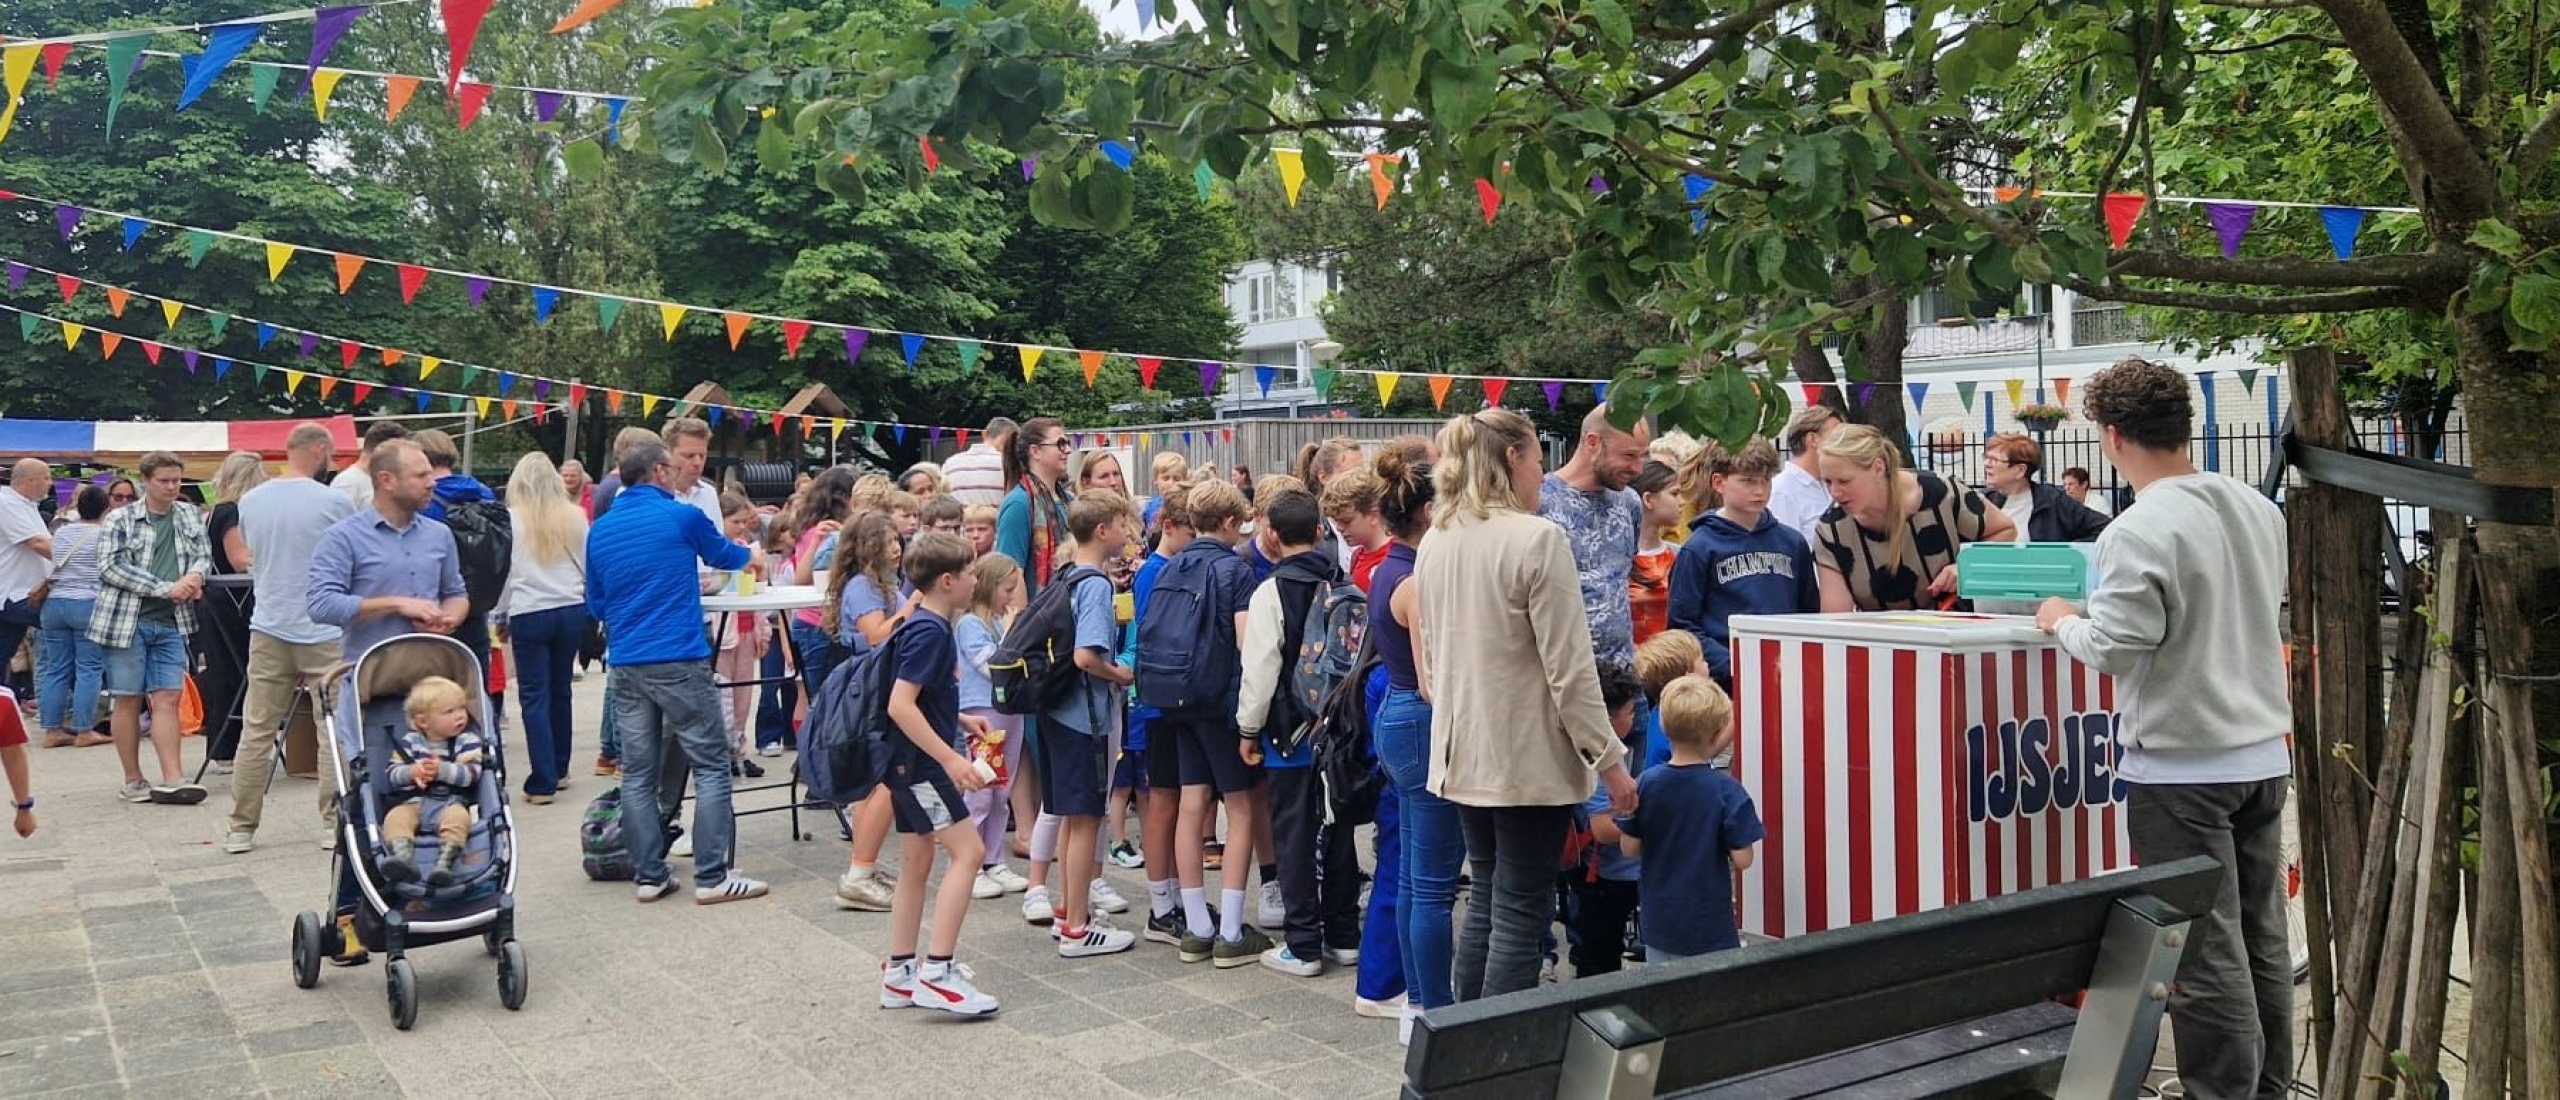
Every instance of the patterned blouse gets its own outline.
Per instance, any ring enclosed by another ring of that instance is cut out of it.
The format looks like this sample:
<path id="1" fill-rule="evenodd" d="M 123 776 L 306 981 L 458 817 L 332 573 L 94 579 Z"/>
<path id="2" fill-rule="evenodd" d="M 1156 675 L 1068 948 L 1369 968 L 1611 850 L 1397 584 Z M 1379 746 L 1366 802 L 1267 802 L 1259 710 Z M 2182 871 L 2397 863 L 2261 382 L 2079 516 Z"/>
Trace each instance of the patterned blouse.
<path id="1" fill-rule="evenodd" d="M 1990 506 L 1980 494 L 1959 482 L 1924 471 L 1915 473 L 1919 488 L 1919 503 L 1904 522 L 1900 561 L 1887 562 L 1893 532 L 1870 530 L 1855 522 L 1837 505 L 1824 514 L 1818 525 L 1817 560 L 1841 572 L 1860 611 L 1935 609 L 1935 602 L 1926 588 L 1942 569 L 1954 563 L 1961 545 L 1982 539 Z"/>

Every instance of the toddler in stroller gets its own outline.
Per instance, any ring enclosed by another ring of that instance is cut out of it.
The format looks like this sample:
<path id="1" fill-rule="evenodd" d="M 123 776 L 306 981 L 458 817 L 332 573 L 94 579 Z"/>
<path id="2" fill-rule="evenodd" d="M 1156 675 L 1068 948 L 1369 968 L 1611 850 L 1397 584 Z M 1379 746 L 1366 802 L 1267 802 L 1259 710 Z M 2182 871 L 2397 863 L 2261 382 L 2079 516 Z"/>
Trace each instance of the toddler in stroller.
<path id="1" fill-rule="evenodd" d="M 417 881 L 414 850 L 421 823 L 432 812 L 438 848 L 434 867 L 426 881 L 439 888 L 453 883 L 455 864 L 465 851 L 473 819 L 470 803 L 479 780 L 487 745 L 472 724 L 467 694 L 458 683 L 440 676 L 428 676 L 413 686 L 404 703 L 410 727 L 383 766 L 385 783 L 394 802 L 381 818 L 388 853 L 381 870 L 392 881 Z"/>

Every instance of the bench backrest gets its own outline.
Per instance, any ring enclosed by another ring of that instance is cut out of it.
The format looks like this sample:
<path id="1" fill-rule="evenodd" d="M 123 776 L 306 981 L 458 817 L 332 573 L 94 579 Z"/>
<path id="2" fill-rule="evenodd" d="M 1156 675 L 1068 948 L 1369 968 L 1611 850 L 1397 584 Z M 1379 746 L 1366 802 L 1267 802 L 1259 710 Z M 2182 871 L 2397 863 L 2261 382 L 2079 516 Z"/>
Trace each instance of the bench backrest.
<path id="1" fill-rule="evenodd" d="M 1687 1088 L 2076 993 L 2088 985 L 2113 913 L 2123 901 L 2145 906 L 2165 923 L 2190 919 L 2209 909 L 2221 875 L 2217 863 L 2195 857 L 1932 911 L 1452 1006 L 1417 1024 L 1406 1060 L 1406 1095 L 1440 1097 L 1551 1095 L 1577 1018 L 1585 1010 L 1624 1007 L 1657 1029 L 1665 1039 L 1658 1078 L 1661 1091 Z"/>

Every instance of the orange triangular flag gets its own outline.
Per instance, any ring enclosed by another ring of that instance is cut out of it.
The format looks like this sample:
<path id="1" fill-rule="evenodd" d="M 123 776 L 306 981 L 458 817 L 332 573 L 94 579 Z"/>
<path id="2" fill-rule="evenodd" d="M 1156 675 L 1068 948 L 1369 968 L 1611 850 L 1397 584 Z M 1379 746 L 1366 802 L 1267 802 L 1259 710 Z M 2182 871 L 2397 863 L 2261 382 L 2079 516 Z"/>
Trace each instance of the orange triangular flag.
<path id="1" fill-rule="evenodd" d="M 2068 405 L 2072 380 L 2068 378 L 2055 378 L 2053 382 L 2057 397 L 2057 404 Z"/>
<path id="2" fill-rule="evenodd" d="M 365 265 L 366 259 L 361 256 L 345 253 L 338 253 L 334 256 L 340 294 L 346 294 Z"/>
<path id="3" fill-rule="evenodd" d="M 120 318 L 124 313 L 130 297 L 129 291 L 121 287 L 109 286 L 103 289 L 110 307 L 111 315 Z"/>
<path id="4" fill-rule="evenodd" d="M 1996 201 L 2004 204 L 2015 200 L 2025 193 L 2025 189 L 2017 186 L 1997 186 L 1993 190 Z"/>
<path id="5" fill-rule="evenodd" d="M 409 103 L 420 84 L 419 78 L 408 76 L 392 76 L 387 79 L 387 103 L 386 122 L 395 122 Z"/>
<path id="6" fill-rule="evenodd" d="M 1440 409 L 1444 404 L 1454 380 L 1452 376 L 1435 374 L 1427 377 L 1427 385 L 1432 398 L 1435 410 Z"/>
<path id="7" fill-rule="evenodd" d="M 587 24 L 620 4 L 623 0 L 583 0 L 579 5 L 550 28 L 551 34 L 562 34 Z"/>
<path id="8" fill-rule="evenodd" d="M 1098 372 L 1105 358 L 1104 352 L 1083 350 L 1078 352 L 1082 367 L 1084 377 L 1089 389 L 1095 386 Z"/>
<path id="9" fill-rule="evenodd" d="M 504 418 L 508 420 L 517 419 L 518 401 L 510 399 L 500 402 Z"/>
<path id="10" fill-rule="evenodd" d="M 102 351 L 102 360 L 112 358 L 115 352 L 120 346 L 124 338 L 120 333 L 102 331 L 100 335 Z"/>
<path id="11" fill-rule="evenodd" d="M 732 351 L 737 350 L 752 321 L 750 315 L 734 312 L 724 312 L 723 317 Z"/>
<path id="12" fill-rule="evenodd" d="M 331 376 L 323 375 L 319 377 L 318 392 L 321 399 L 325 400 L 329 398 L 337 385 L 338 379 Z"/>
<path id="13" fill-rule="evenodd" d="M 395 366 L 404 358 L 405 353 L 398 349 L 385 347 L 381 349 L 382 365 L 387 369 Z"/>
<path id="14" fill-rule="evenodd" d="M 606 389 L 605 394 L 606 404 L 610 412 L 617 415 L 621 413 L 625 397 L 625 391 Z"/>
<path id="15" fill-rule="evenodd" d="M 1397 154 L 1371 153 L 1366 155 L 1366 162 L 1378 209 L 1383 209 L 1394 189 L 1394 183 L 1389 177 L 1386 169 L 1389 164 L 1400 164 L 1402 158 Z"/>

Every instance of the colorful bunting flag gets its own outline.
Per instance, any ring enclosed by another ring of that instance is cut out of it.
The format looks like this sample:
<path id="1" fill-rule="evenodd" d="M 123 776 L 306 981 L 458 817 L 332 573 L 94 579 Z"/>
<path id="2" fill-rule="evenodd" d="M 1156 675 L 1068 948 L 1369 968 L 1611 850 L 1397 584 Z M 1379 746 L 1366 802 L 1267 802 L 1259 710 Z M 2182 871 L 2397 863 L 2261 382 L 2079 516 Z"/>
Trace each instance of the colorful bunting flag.
<path id="1" fill-rule="evenodd" d="M 354 22 L 370 10 L 370 6 L 342 6 L 321 9 L 315 14 L 312 45 L 306 57 L 305 66 L 307 72 L 306 87 L 316 87 L 322 64 L 342 39 Z"/>
<path id="2" fill-rule="evenodd" d="M 1494 221 L 1502 201 L 1502 194 L 1489 179 L 1479 177 L 1474 181 L 1484 222 L 1489 225 Z"/>
<path id="3" fill-rule="evenodd" d="M 671 342 L 688 308 L 684 306 L 673 303 L 662 302 L 658 304 L 665 341 Z"/>
<path id="4" fill-rule="evenodd" d="M 1489 377 L 1481 381 L 1486 407 L 1500 407 L 1510 379 Z"/>
<path id="5" fill-rule="evenodd" d="M 115 352 L 120 346 L 124 338 L 122 334 L 110 331 L 101 331 L 101 360 L 111 359 Z"/>
<path id="6" fill-rule="evenodd" d="M 1295 207 L 1307 175 L 1301 150 L 1285 149 L 1273 149 L 1272 154 L 1277 166 L 1288 205 Z"/>
<path id="7" fill-rule="evenodd" d="M 1543 382 L 1541 386 L 1549 412 L 1553 413 L 1558 411 L 1565 384 L 1558 382 Z"/>
<path id="8" fill-rule="evenodd" d="M 1827 388 L 1824 384 L 1816 383 L 1804 383 L 1801 387 L 1805 408 L 1811 408 L 1822 403 L 1822 398 Z"/>
<path id="9" fill-rule="evenodd" d="M 81 335 L 86 331 L 85 326 L 76 323 L 62 322 L 60 326 L 66 350 L 75 349 Z"/>
<path id="10" fill-rule="evenodd" d="M 1157 17 L 1156 0 L 1136 0 L 1136 12 L 1142 31 L 1149 29 Z"/>
<path id="11" fill-rule="evenodd" d="M 433 375 L 442 364 L 442 360 L 438 357 L 431 355 L 421 356 L 420 365 L 420 381 L 431 379 Z"/>
<path id="12" fill-rule="evenodd" d="M 71 303 L 75 297 L 81 284 L 80 280 L 73 276 L 66 274 L 56 274 L 55 279 L 58 290 L 65 304 Z"/>
<path id="13" fill-rule="evenodd" d="M 983 350 L 982 342 L 973 340 L 957 341 L 957 351 L 964 374 L 976 372 Z"/>
<path id="14" fill-rule="evenodd" d="M 333 257 L 340 295 L 347 294 L 366 263 L 366 259 L 362 256 L 345 253 L 338 253 Z"/>
<path id="15" fill-rule="evenodd" d="M 1924 382 L 1913 382 L 1906 385 L 1915 415 L 1925 415 L 1925 405 L 1927 393 L 1930 387 L 1930 383 Z"/>
<path id="16" fill-rule="evenodd" d="M 1976 382 L 1967 381 L 1957 383 L 1957 390 L 1963 410 L 1968 413 L 1972 411 L 1978 386 Z"/>
<path id="17" fill-rule="evenodd" d="M 861 329 L 850 328 L 843 331 L 843 337 L 846 359 L 849 366 L 856 366 L 867 344 L 869 331 Z"/>
<path id="18" fill-rule="evenodd" d="M 363 346 L 354 340 L 341 339 L 340 345 L 342 368 L 347 369 L 353 368 Z"/>
<path id="19" fill-rule="evenodd" d="M 2102 211 L 2112 245 L 2116 250 L 2126 247 L 2133 229 L 2148 201 L 2148 196 L 2140 193 L 2120 193 L 2107 194 L 2102 200 Z"/>
<path id="20" fill-rule="evenodd" d="M 1337 380 L 1337 373 L 1334 369 L 1319 367 L 1313 371 L 1312 380 L 1313 386 L 1320 400 L 1329 402 L 1332 398 L 1332 392 Z"/>
<path id="21" fill-rule="evenodd" d="M 1365 157 L 1369 177 L 1378 210 L 1383 210 L 1394 190 L 1394 182 L 1388 174 L 1387 165 L 1401 163 L 1401 157 L 1395 154 L 1379 153 L 1368 153 Z"/>
<path id="22" fill-rule="evenodd" d="M 199 266 L 206 255 L 213 241 L 213 236 L 209 232 L 201 230 L 189 230 L 188 235 L 188 262 L 190 269 Z"/>
<path id="23" fill-rule="evenodd" d="M 929 136 L 919 136 L 918 144 L 928 174 L 939 170 L 940 159 Z"/>
<path id="24" fill-rule="evenodd" d="M 174 109 L 182 111 L 201 97 L 224 68 L 255 42 L 265 26 L 259 23 L 235 23 L 216 26 L 208 32 L 207 43 L 202 53 L 182 60 L 184 83 Z"/>
<path id="25" fill-rule="evenodd" d="M 1124 171 L 1130 170 L 1134 163 L 1134 149 L 1127 144 L 1116 140 L 1103 140 L 1098 145 L 1099 151 L 1114 165 Z"/>
<path id="26" fill-rule="evenodd" d="M 495 0 L 440 0 L 440 11 L 449 46 L 448 93 L 452 92 L 458 83 L 484 19 Z"/>
<path id="27" fill-rule="evenodd" d="M 272 241 L 264 243 L 264 250 L 271 283 L 279 280 L 282 273 L 289 262 L 295 250 L 293 246 Z"/>
<path id="28" fill-rule="evenodd" d="M 385 347 L 380 349 L 380 355 L 383 367 L 387 370 L 394 368 L 404 360 L 406 353 L 394 348 Z"/>
<path id="29" fill-rule="evenodd" d="M 1196 189 L 1200 198 L 1205 201 L 1211 197 L 1216 173 L 1205 160 L 1195 164 L 1193 175 Z"/>
<path id="30" fill-rule="evenodd" d="M 810 322 L 801 320 L 786 320 L 782 324 L 787 356 L 796 356 L 811 328 Z"/>
<path id="31" fill-rule="evenodd" d="M 307 360 L 314 354 L 318 346 L 319 338 L 317 334 L 305 331 L 300 334 L 298 348 L 299 358 Z"/>
<path id="32" fill-rule="evenodd" d="M 493 89 L 492 84 L 464 81 L 457 88 L 448 90 L 453 99 L 457 120 L 457 129 L 468 130 L 482 112 Z"/>
<path id="33" fill-rule="evenodd" d="M 371 395 L 374 391 L 375 387 L 370 383 L 358 381 L 353 384 L 351 395 L 351 404 L 361 406 Z"/>
<path id="34" fill-rule="evenodd" d="M 318 69 L 311 74 L 309 86 L 312 93 L 316 120 L 325 123 L 330 102 L 338 85 L 345 75 L 344 70 L 330 69 Z"/>
<path id="35" fill-rule="evenodd" d="M 280 81 L 284 67 L 278 64 L 267 62 L 252 62 L 250 67 L 253 114 L 263 115 L 267 105 Z"/>
<path id="36" fill-rule="evenodd" d="M 14 261 L 8 261 L 5 265 L 7 287 L 13 293 L 20 290 L 30 270 L 25 264 Z"/>
<path id="37" fill-rule="evenodd" d="M 255 340 L 256 346 L 262 351 L 273 341 L 279 330 L 275 325 L 269 323 L 261 322 L 256 325 Z"/>
<path id="38" fill-rule="evenodd" d="M 2237 257 L 2243 240 L 2259 209 L 2255 204 L 2214 202 L 2203 204 L 2209 222 L 2218 240 L 2223 256 L 2228 259 Z"/>
<path id="39" fill-rule="evenodd" d="M 901 333 L 900 339 L 904 364 L 911 371 L 915 368 L 918 356 L 926 340 L 921 335 Z"/>
<path id="40" fill-rule="evenodd" d="M 2261 371 L 2256 368 L 2248 368 L 2234 371 L 2244 388 L 2245 393 L 2254 395 L 2254 387 Z"/>
<path id="41" fill-rule="evenodd" d="M 84 213 L 81 208 L 65 205 L 58 205 L 54 208 L 59 239 L 68 242 L 81 223 Z"/>
<path id="42" fill-rule="evenodd" d="M 621 413 L 627 394 L 622 390 L 607 389 L 606 394 L 606 404 L 609 412 L 617 416 Z"/>
<path id="43" fill-rule="evenodd" d="M 1089 389 L 1095 386 L 1105 355 L 1100 351 L 1080 350 L 1078 354 L 1082 369 L 1083 376 Z"/>
<path id="44" fill-rule="evenodd" d="M 1373 375 L 1380 405 L 1384 407 L 1392 403 L 1395 391 L 1401 380 L 1401 373 L 1381 371 Z"/>
<path id="45" fill-rule="evenodd" d="M 52 42 L 45 45 L 39 50 L 49 89 L 57 84 L 61 69 L 75 44 L 70 42 Z"/>
<path id="46" fill-rule="evenodd" d="M 150 36 L 136 34 L 109 40 L 104 50 L 108 81 L 108 97 L 105 124 L 105 139 L 112 143 L 117 117 L 131 78 L 144 59 L 143 49 Z"/>
<path id="47" fill-rule="evenodd" d="M 1204 395 L 1212 395 L 1216 392 L 1218 381 L 1224 365 L 1211 361 L 1201 361 L 1198 365 L 1199 376 Z"/>
<path id="48" fill-rule="evenodd" d="M 616 146 L 621 145 L 621 121 L 629 100 L 619 97 L 607 97 L 604 101 L 607 107 L 608 123 L 606 134 L 608 144 Z"/>
<path id="49" fill-rule="evenodd" d="M 185 307 L 183 303 L 173 299 L 162 299 L 161 306 L 167 328 L 174 329 L 179 322 Z"/>
<path id="50" fill-rule="evenodd" d="M 1443 407 L 1454 380 L 1450 376 L 1442 374 L 1432 374 L 1427 376 L 1426 383 L 1432 398 L 1435 410 L 1439 410 Z"/>
<path id="51" fill-rule="evenodd" d="M 2320 216 L 2337 259 L 2342 261 L 2350 258 L 2367 215 L 2364 209 L 2353 207 L 2326 206 L 2320 209 Z"/>
<path id="52" fill-rule="evenodd" d="M 1047 349 L 1038 346 L 1030 345 L 1017 345 L 1017 350 L 1020 361 L 1021 372 L 1025 382 L 1031 381 L 1037 364 Z"/>
<path id="53" fill-rule="evenodd" d="M 147 230 L 148 222 L 138 218 L 127 217 L 122 220 L 122 250 L 130 252 Z"/>
<path id="54" fill-rule="evenodd" d="M 549 123 L 555 120 L 566 100 L 565 94 L 557 91 L 540 90 L 532 93 L 538 123 Z"/>
<path id="55" fill-rule="evenodd" d="M 2013 378 L 2006 380 L 2003 384 L 2013 411 L 2024 404 L 2024 388 L 2025 384 L 2023 379 Z"/>
<path id="56" fill-rule="evenodd" d="M 421 83 L 418 78 L 410 76 L 393 76 L 386 79 L 386 122 L 395 122 L 409 104 Z"/>
<path id="57" fill-rule="evenodd" d="M 283 371 L 286 389 L 289 395 L 296 393 L 305 376 L 303 372 L 296 370 L 288 369 Z"/>
<path id="58" fill-rule="evenodd" d="M 218 342 L 224 338 L 225 331 L 232 318 L 230 314 L 219 312 L 208 313 L 208 324 L 214 341 Z"/>
<path id="59" fill-rule="evenodd" d="M 324 375 L 318 378 L 318 391 L 320 399 L 327 400 L 332 394 L 339 379 Z"/>
<path id="60" fill-rule="evenodd" d="M 1691 210 L 1694 232 L 1703 233 L 1707 223 L 1707 212 L 1704 207 L 1704 201 L 1714 186 L 1714 181 L 1702 175 L 1692 173 L 1683 175 L 1683 184 L 1686 201 Z"/>
<path id="61" fill-rule="evenodd" d="M 473 308 L 481 308 L 485 303 L 485 297 L 493 281 L 486 276 L 475 276 L 466 279 L 466 294 Z"/>
<path id="62" fill-rule="evenodd" d="M 752 318 L 747 314 L 731 311 L 724 311 L 722 315 L 724 327 L 727 333 L 729 345 L 733 351 L 737 351 L 752 322 Z"/>
<path id="63" fill-rule="evenodd" d="M 1155 390 L 1157 376 L 1162 364 L 1161 359 L 1152 357 L 1137 357 L 1135 361 L 1142 383 L 1142 389 Z"/>
<path id="64" fill-rule="evenodd" d="M 549 33 L 562 34 L 583 26 L 618 6 L 623 0 L 581 0 L 578 6 L 553 25 Z"/>
<path id="65" fill-rule="evenodd" d="M 121 287 L 109 286 L 104 290 L 112 317 L 122 318 L 130 297 L 130 292 Z"/>
<path id="66" fill-rule="evenodd" d="M 37 314 L 21 311 L 19 315 L 19 321 L 23 342 L 33 342 L 42 320 Z"/>
<path id="67" fill-rule="evenodd" d="M 2069 402 L 2072 379 L 2068 378 L 2055 378 L 2053 382 L 2057 403 L 2067 406 Z"/>
<path id="68" fill-rule="evenodd" d="M 144 340 L 139 342 L 144 356 L 149 365 L 155 367 L 159 365 L 165 346 L 153 341 Z"/>
<path id="69" fill-rule="evenodd" d="M 1258 365 L 1255 369 L 1256 380 L 1261 396 L 1267 399 L 1278 372 L 1278 367 L 1267 365 Z"/>
<path id="70" fill-rule="evenodd" d="M 624 299 L 608 297 L 598 297 L 596 302 L 600 331 L 610 333 L 627 303 Z"/>

